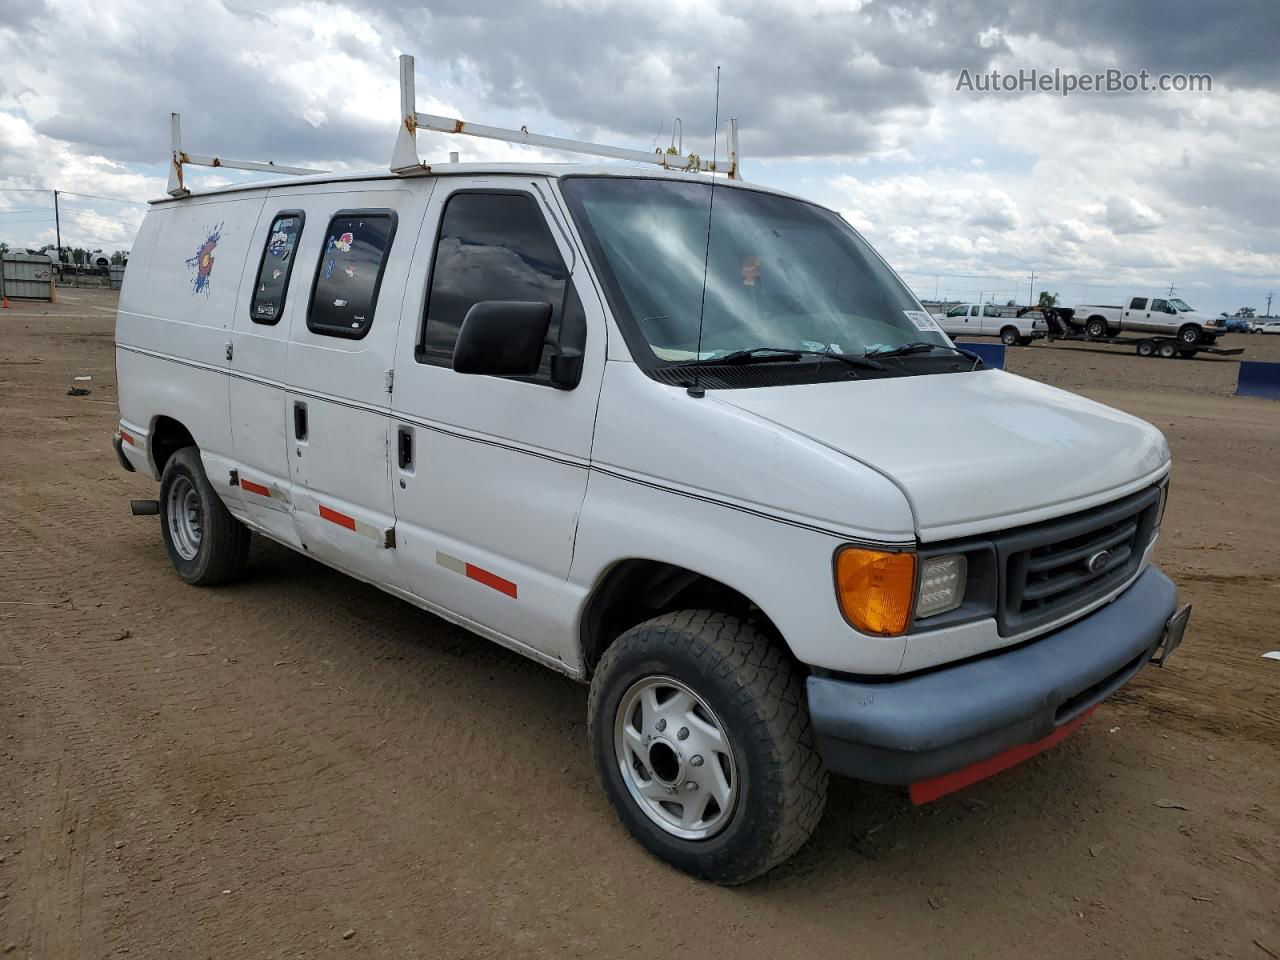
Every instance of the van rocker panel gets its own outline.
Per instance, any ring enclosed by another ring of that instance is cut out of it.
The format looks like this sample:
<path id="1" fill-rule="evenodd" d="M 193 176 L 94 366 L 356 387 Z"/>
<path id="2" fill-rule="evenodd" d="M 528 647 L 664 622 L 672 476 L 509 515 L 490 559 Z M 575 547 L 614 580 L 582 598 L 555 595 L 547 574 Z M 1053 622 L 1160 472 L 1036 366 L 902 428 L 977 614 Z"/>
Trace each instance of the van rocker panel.
<path id="1" fill-rule="evenodd" d="M 1125 592 L 1093 614 L 1018 648 L 898 680 L 867 682 L 815 675 L 807 679 L 808 703 L 822 758 L 832 772 L 877 783 L 908 784 L 959 770 L 1016 746 L 1041 740 L 1126 684 L 1154 654 L 1177 604 L 1177 586 L 1155 567 L 1149 567 Z"/>

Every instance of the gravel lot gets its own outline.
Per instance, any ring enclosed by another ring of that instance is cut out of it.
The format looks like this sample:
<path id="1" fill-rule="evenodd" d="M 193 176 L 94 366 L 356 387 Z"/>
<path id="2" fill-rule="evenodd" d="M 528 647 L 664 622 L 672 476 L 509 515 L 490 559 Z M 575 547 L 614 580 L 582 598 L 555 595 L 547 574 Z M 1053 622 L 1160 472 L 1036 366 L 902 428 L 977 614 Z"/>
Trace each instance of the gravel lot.
<path id="1" fill-rule="evenodd" d="M 1006 774 L 919 809 L 898 790 L 838 780 L 816 838 L 793 862 L 743 889 L 702 886 L 651 858 L 625 836 L 596 785 L 585 737 L 585 688 L 283 548 L 258 540 L 245 581 L 219 590 L 186 588 L 169 569 L 156 519 L 130 517 L 128 498 L 156 496 L 152 481 L 120 470 L 109 445 L 117 414 L 112 350 L 114 294 L 68 290 L 56 306 L 14 303 L 0 315 L 0 407 L 6 415 L 0 469 L 0 955 L 39 958 L 554 956 L 887 958 L 1280 957 L 1280 662 L 1260 658 L 1280 641 L 1280 402 L 1234 398 L 1235 360 L 1154 360 L 1106 349 L 1042 344 L 1010 351 L 1010 370 L 1081 392 L 1154 421 L 1170 436 L 1176 465 L 1159 560 L 1196 607 L 1186 642 L 1165 670 L 1148 669 L 1063 745 Z M 1280 337 L 1233 336 L 1249 358 L 1280 360 Z M 93 376 L 89 397 L 65 396 L 74 375 Z"/>

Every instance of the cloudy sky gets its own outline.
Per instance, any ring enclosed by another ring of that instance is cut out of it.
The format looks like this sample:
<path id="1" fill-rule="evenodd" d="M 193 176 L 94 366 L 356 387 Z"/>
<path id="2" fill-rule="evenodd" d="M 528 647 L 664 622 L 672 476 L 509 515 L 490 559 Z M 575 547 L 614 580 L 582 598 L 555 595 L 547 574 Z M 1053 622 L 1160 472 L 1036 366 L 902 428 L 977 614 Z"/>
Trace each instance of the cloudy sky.
<path id="1" fill-rule="evenodd" d="M 685 149 L 710 155 L 715 65 L 722 66 L 721 117 L 739 117 L 746 178 L 816 199 L 843 212 L 923 296 L 1026 298 L 1032 273 L 1066 302 L 1113 300 L 1129 288 L 1168 288 L 1212 311 L 1264 305 L 1268 289 L 1280 287 L 1280 7 L 1277 1 L 960 0 L 925 4 L 816 0 L 619 4 L 605 0 L 367 0 L 358 4 L 247 0 L 65 2 L 61 0 L 0 0 L 0 237 L 19 247 L 53 242 L 50 202 L 44 188 L 135 201 L 163 195 L 169 111 L 180 110 L 189 150 L 326 168 L 386 167 L 398 113 L 396 54 L 416 55 L 419 110 L 646 148 L 668 144 L 680 116 Z M 1034 69 L 1092 73 L 1108 71 L 1211 74 L 1212 91 L 1117 94 L 956 90 L 961 75 Z M 128 249 L 143 207 L 70 195 L 63 199 L 63 243 Z M 423 157 L 572 159 L 496 143 L 422 136 Z M 193 183 L 227 182 L 226 172 L 203 171 Z"/>

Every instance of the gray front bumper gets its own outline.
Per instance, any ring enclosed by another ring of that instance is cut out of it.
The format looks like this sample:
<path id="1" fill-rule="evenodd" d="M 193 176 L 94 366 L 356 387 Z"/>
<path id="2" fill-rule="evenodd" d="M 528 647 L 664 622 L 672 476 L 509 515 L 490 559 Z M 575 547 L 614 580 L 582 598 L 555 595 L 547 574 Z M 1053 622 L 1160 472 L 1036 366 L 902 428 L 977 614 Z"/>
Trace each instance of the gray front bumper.
<path id="1" fill-rule="evenodd" d="M 1177 605 L 1177 587 L 1159 570 L 1151 566 L 1115 600 L 1082 619 L 1014 649 L 902 679 L 870 682 L 811 675 L 807 682 L 808 703 L 821 754 L 830 771 L 863 780 L 891 784 L 908 784 L 960 770 L 1011 748 L 1040 741 L 1127 683 L 1154 656 Z"/>

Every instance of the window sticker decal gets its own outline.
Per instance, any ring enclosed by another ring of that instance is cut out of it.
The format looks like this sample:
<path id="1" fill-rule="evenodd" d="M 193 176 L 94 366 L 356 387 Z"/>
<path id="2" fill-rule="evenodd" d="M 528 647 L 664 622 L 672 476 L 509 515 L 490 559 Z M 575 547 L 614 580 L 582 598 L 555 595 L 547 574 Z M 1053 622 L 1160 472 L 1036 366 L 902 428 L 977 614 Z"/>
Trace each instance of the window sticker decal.
<path id="1" fill-rule="evenodd" d="M 186 265 L 191 273 L 192 295 L 202 293 L 208 296 L 210 291 L 211 276 L 215 261 L 214 252 L 220 240 L 223 222 L 211 228 L 206 228 L 207 236 L 194 255 L 185 261 Z"/>
<path id="2" fill-rule="evenodd" d="M 927 313 L 922 311 L 904 310 L 904 314 L 918 330 L 926 332 L 937 332 L 940 328 L 934 319 Z"/>
<path id="3" fill-rule="evenodd" d="M 345 253 L 351 251 L 354 237 L 352 232 L 345 232 L 333 241 L 334 248 Z"/>

